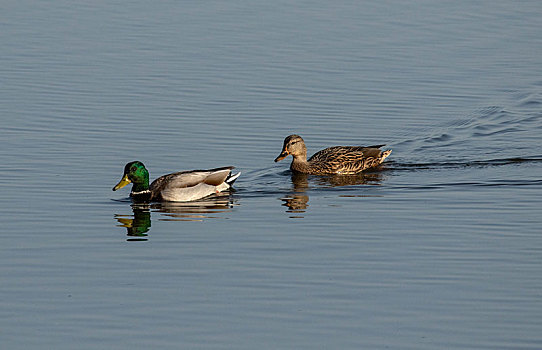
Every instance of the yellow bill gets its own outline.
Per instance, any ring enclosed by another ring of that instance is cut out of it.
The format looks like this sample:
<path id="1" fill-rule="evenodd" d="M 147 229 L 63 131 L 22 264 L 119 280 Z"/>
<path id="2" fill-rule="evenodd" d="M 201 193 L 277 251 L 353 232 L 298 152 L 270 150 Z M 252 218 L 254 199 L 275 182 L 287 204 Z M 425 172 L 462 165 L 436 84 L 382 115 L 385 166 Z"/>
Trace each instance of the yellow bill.
<path id="1" fill-rule="evenodd" d="M 129 176 L 125 174 L 121 180 L 120 180 L 118 184 L 114 186 L 113 191 L 115 191 L 124 187 L 130 183 L 131 183 L 131 180 L 127 177 Z"/>

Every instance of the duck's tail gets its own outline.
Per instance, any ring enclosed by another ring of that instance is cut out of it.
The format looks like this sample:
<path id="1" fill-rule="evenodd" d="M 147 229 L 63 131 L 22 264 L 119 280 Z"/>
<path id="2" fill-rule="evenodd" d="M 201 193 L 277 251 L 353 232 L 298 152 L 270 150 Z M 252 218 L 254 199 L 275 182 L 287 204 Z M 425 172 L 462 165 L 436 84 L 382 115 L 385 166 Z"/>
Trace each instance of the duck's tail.
<path id="1" fill-rule="evenodd" d="M 380 159 L 381 157 L 381 162 L 383 162 L 392 152 L 391 148 L 390 150 L 383 151 L 381 154 Z"/>
<path id="2" fill-rule="evenodd" d="M 225 181 L 230 187 L 233 185 L 233 184 L 241 174 L 241 172 L 240 172 L 236 174 L 231 173 Z"/>

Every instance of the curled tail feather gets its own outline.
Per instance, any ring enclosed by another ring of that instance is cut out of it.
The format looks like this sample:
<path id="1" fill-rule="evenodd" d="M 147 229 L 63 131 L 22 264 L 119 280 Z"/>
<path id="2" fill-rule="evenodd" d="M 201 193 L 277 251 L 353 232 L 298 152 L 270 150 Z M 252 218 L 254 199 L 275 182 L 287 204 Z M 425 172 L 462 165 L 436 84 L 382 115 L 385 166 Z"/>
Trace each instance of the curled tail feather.
<path id="1" fill-rule="evenodd" d="M 380 158 L 381 158 L 381 162 L 383 162 L 392 152 L 392 150 L 385 150 L 387 151 L 383 151 Z"/>
<path id="2" fill-rule="evenodd" d="M 228 185 L 232 186 L 233 184 L 241 174 L 241 172 L 240 172 L 236 174 L 230 174 L 230 175 L 225 181 Z"/>

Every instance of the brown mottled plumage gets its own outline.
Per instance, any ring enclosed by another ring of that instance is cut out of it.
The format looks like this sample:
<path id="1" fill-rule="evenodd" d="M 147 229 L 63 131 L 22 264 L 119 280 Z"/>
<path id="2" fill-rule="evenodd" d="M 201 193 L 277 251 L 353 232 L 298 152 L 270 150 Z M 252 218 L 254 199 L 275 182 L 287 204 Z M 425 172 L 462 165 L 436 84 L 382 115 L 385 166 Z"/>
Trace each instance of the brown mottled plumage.
<path id="1" fill-rule="evenodd" d="M 390 155 L 391 150 L 383 151 L 379 149 L 385 145 L 378 145 L 365 147 L 359 146 L 337 146 L 324 149 L 316 153 L 307 161 L 307 152 L 305 144 L 302 138 L 298 135 L 291 135 L 285 138 L 283 148 L 281 154 L 275 159 L 275 163 L 290 155 L 294 156 L 290 168 L 293 171 L 316 175 L 339 174 L 356 174 L 368 169 L 379 165 Z"/>

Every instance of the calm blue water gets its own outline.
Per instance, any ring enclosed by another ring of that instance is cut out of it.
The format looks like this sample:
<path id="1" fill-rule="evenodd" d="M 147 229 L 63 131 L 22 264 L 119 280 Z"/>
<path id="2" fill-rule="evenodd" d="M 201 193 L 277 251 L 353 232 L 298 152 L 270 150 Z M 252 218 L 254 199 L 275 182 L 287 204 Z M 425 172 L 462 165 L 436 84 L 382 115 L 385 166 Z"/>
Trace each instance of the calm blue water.
<path id="1" fill-rule="evenodd" d="M 0 340 L 5 349 L 203 348 L 212 349 L 542 349 L 542 69 L 541 1 L 432 2 L 268 1 L 228 1 L 131 2 L 5 1 L 0 5 L 0 186 L 2 190 L 0 268 Z M 142 160 L 154 178 L 173 171 L 234 165 L 243 173 L 231 195 L 199 203 L 132 206 L 126 190 L 112 192 L 127 161 Z M 310 154 L 327 146 L 387 143 L 394 153 L 380 170 L 353 177 L 291 176 L 287 160 L 275 165 L 284 137 L 293 132 L 304 136 Z"/>

